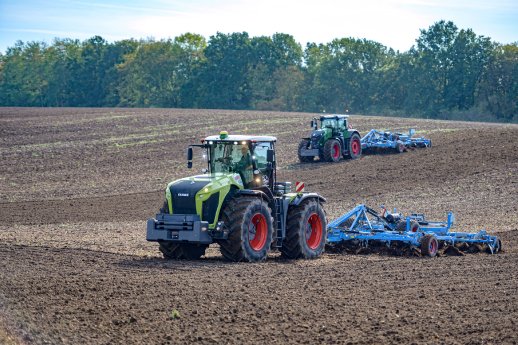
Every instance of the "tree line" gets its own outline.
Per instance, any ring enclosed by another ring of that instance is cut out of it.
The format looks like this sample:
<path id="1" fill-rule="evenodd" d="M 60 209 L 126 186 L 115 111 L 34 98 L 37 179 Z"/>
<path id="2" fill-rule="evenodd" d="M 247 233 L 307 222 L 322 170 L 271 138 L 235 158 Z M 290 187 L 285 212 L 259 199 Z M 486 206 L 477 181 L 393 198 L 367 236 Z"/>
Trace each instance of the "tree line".
<path id="1" fill-rule="evenodd" d="M 324 44 L 308 43 L 304 49 L 290 34 L 277 33 L 271 36 L 250 37 L 246 32 L 226 34 L 218 33 L 207 40 L 200 35 L 189 33 L 167 40 L 124 40 L 111 43 L 98 36 L 82 41 L 75 39 L 57 39 L 50 45 L 43 42 L 18 42 L 0 55 L 0 106 L 97 107 L 161 107 L 291 111 L 393 115 L 421 117 L 518 122 L 518 43 L 499 44 L 486 37 L 477 35 L 470 29 L 458 29 L 453 22 L 440 21 L 421 31 L 415 45 L 405 52 L 400 52 L 366 39 L 343 38 Z"/>

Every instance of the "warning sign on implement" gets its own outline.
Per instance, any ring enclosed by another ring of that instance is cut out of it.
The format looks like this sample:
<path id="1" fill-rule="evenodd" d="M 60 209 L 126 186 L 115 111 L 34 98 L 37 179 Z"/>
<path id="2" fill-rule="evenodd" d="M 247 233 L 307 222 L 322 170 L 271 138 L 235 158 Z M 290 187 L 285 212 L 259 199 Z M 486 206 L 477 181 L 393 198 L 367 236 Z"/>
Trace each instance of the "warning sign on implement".
<path id="1" fill-rule="evenodd" d="M 297 193 L 300 192 L 304 192 L 304 188 L 305 186 L 303 182 L 296 182 L 295 185 L 295 189 Z"/>

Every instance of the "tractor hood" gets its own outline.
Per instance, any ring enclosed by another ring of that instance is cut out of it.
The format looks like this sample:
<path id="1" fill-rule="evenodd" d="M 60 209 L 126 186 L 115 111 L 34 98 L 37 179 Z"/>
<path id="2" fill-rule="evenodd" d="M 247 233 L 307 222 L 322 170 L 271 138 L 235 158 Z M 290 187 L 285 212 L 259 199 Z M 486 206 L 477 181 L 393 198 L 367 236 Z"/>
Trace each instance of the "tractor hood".
<path id="1" fill-rule="evenodd" d="M 323 129 L 317 129 L 319 130 L 314 130 L 312 133 L 311 137 L 314 138 L 318 138 L 322 137 L 325 133 L 325 130 Z"/>
<path id="2" fill-rule="evenodd" d="M 201 217 L 201 208 L 205 202 L 215 203 L 218 204 L 221 194 L 226 195 L 232 185 L 242 190 L 243 184 L 240 174 L 234 173 L 218 173 L 214 174 L 207 174 L 188 177 L 176 180 L 168 184 L 165 192 L 168 203 L 169 213 L 176 214 L 199 214 Z"/>

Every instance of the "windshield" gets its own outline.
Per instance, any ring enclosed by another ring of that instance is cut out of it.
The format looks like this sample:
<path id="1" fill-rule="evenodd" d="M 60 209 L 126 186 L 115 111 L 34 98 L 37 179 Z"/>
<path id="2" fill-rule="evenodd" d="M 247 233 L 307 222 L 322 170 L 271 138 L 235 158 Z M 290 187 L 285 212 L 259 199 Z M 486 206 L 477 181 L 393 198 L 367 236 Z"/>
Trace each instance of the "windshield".
<path id="1" fill-rule="evenodd" d="M 245 184 L 251 181 L 253 169 L 252 164 L 252 157 L 250 153 L 248 142 L 230 142 L 223 141 L 219 142 L 215 142 L 209 147 L 211 160 L 210 163 L 210 169 L 211 173 L 225 173 L 234 172 L 239 173 Z"/>
<path id="2" fill-rule="evenodd" d="M 332 128 L 337 128 L 336 119 L 323 119 L 321 122 L 321 128 L 329 127 Z"/>

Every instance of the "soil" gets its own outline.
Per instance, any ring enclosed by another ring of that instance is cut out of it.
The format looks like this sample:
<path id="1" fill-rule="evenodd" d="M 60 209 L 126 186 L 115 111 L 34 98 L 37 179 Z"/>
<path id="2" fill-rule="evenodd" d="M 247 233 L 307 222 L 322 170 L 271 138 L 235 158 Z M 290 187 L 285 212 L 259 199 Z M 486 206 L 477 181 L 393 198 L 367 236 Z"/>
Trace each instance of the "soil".
<path id="1" fill-rule="evenodd" d="M 416 128 L 418 134 L 432 139 L 434 147 L 401 153 L 374 154 L 335 163 L 299 163 L 295 154 L 300 140 L 310 133 L 309 121 L 315 114 L 211 110 L 51 108 L 0 108 L 0 311 L 0 344 L 283 344 L 287 343 L 308 344 L 518 344 L 518 125 L 512 125 L 361 116 L 351 116 L 350 122 L 364 135 L 372 128 L 400 131 Z M 430 258 L 384 254 L 353 254 L 328 252 L 316 260 L 286 260 L 274 251 L 264 263 L 227 263 L 213 244 L 199 261 L 171 261 L 163 259 L 156 243 L 145 241 L 145 223 L 162 206 L 164 186 L 171 180 L 198 173 L 203 166 L 195 162 L 195 170 L 186 169 L 185 150 L 188 145 L 221 130 L 243 134 L 265 134 L 277 136 L 278 180 L 305 182 L 306 190 L 321 193 L 327 200 L 325 207 L 328 219 L 336 218 L 360 202 L 376 209 L 382 204 L 404 213 L 419 212 L 434 220 L 444 220 L 448 211 L 456 213 L 456 231 L 476 232 L 482 228 L 501 237 L 504 251 L 494 256 L 483 253 Z"/>

